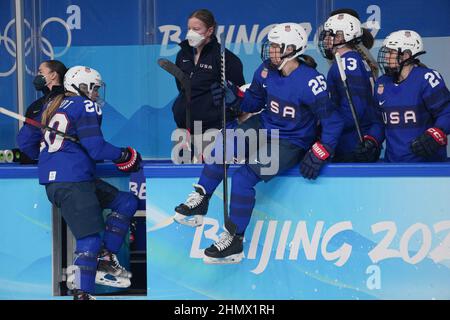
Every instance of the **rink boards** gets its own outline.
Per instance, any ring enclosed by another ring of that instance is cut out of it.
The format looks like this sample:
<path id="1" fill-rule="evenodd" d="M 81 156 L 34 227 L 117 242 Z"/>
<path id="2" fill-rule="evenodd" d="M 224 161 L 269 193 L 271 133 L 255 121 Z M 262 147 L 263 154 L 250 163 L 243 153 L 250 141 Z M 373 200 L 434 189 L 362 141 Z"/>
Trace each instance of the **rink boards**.
<path id="1" fill-rule="evenodd" d="M 450 299 L 450 291 L 447 284 L 450 279 L 450 209 L 448 197 L 450 168 L 449 164 L 433 165 L 378 165 L 329 165 L 317 181 L 311 182 L 299 177 L 298 169 L 294 169 L 268 183 L 262 183 L 256 186 L 256 206 L 245 236 L 244 249 L 245 259 L 239 265 L 207 265 L 202 262 L 203 250 L 216 240 L 222 229 L 223 217 L 221 185 L 212 197 L 207 217 L 203 226 L 195 229 L 172 222 L 173 208 L 185 200 L 200 172 L 200 168 L 157 166 L 145 168 L 149 195 L 147 199 L 148 297 L 152 299 Z"/>
<path id="2" fill-rule="evenodd" d="M 122 299 L 412 299 L 450 299 L 448 285 L 450 278 L 450 207 L 448 197 L 450 186 L 450 164 L 421 165 L 328 165 L 318 180 L 311 182 L 300 177 L 294 169 L 266 184 L 256 186 L 256 206 L 245 236 L 244 250 L 245 258 L 239 265 L 205 265 L 202 261 L 202 250 L 220 235 L 223 218 L 221 185 L 212 198 L 208 214 L 202 227 L 190 228 L 172 222 L 173 208 L 186 198 L 201 171 L 201 166 L 177 166 L 155 163 L 144 166 L 147 188 L 147 233 L 147 295 L 138 297 L 128 296 Z M 53 296 L 52 231 L 51 209 L 43 187 L 38 184 L 36 167 L 30 166 L 1 165 L 0 169 L 2 202 L 0 235 L 0 299 L 62 299 Z M 128 188 L 129 177 L 116 173 L 113 164 L 101 164 L 99 175 L 123 190 Z"/>

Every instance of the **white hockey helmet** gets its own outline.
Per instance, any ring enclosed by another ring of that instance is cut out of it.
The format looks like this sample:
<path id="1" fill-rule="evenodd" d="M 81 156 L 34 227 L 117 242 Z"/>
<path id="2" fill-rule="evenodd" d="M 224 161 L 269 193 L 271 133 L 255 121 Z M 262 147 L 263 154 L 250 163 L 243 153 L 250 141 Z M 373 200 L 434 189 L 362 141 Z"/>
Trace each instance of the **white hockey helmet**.
<path id="1" fill-rule="evenodd" d="M 404 66 L 409 64 L 418 63 L 419 61 L 417 57 L 425 53 L 423 46 L 423 42 L 420 36 L 417 32 L 410 30 L 401 30 L 390 33 L 385 39 L 378 53 L 377 61 L 380 67 L 386 75 L 394 77 L 394 82 L 399 82 L 399 75 L 403 67 Z M 409 53 L 411 56 L 405 60 L 404 53 Z M 392 54 L 393 50 L 396 54 Z"/>
<path id="2" fill-rule="evenodd" d="M 361 26 L 361 22 L 355 17 L 349 14 L 345 13 L 339 13 L 328 18 L 324 25 L 324 31 L 329 31 L 332 35 L 336 35 L 338 31 L 342 32 L 345 42 L 348 42 L 355 39 L 360 37 L 364 34 Z"/>
<path id="3" fill-rule="evenodd" d="M 333 47 L 340 46 L 351 42 L 357 44 L 363 35 L 363 30 L 359 19 L 347 13 L 339 13 L 329 17 L 323 26 L 323 29 L 319 35 L 318 47 L 321 53 L 326 59 L 333 59 Z M 343 38 L 343 42 L 337 44 L 333 43 L 335 38 L 338 33 L 342 34 Z"/>
<path id="4" fill-rule="evenodd" d="M 412 56 L 423 51 L 423 42 L 420 35 L 416 32 L 411 30 L 401 30 L 390 33 L 383 42 L 383 46 L 384 46 L 390 49 L 394 49 L 399 51 L 399 53 L 403 53 L 407 50 L 409 50 Z"/>
<path id="5" fill-rule="evenodd" d="M 280 46 L 280 53 L 282 60 L 281 64 L 277 66 L 280 71 L 288 60 L 289 61 L 304 53 L 306 49 L 308 40 L 305 29 L 298 23 L 288 23 L 283 23 L 275 25 L 269 32 L 267 41 L 263 45 L 261 55 L 263 61 L 264 61 L 270 58 L 269 49 L 271 45 L 276 44 Z M 289 47 L 294 51 L 287 53 L 286 52 Z"/>
<path id="6" fill-rule="evenodd" d="M 81 96 L 85 96 L 90 99 L 94 98 L 92 94 L 94 90 L 98 91 L 100 88 L 104 87 L 104 83 L 99 72 L 89 67 L 85 66 L 74 66 L 69 69 L 66 73 L 64 77 L 64 87 L 66 91 L 74 93 Z"/>

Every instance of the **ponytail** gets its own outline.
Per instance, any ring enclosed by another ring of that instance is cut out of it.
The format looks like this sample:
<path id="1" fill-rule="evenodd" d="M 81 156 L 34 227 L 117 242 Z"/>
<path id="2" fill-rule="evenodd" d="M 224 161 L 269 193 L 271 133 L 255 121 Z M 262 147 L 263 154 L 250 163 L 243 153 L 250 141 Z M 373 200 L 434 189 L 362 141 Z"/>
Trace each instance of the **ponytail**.
<path id="1" fill-rule="evenodd" d="M 366 28 L 362 28 L 363 32 L 362 36 L 361 37 L 362 44 L 368 49 L 370 49 L 373 47 L 374 43 L 374 38 L 370 31 Z"/>
<path id="2" fill-rule="evenodd" d="M 299 59 L 299 61 L 304 63 L 308 66 L 313 68 L 316 69 L 317 65 L 317 64 L 314 59 L 314 58 L 308 55 L 303 54 L 298 57 L 302 59 Z"/>
<path id="3" fill-rule="evenodd" d="M 374 79 L 375 81 L 378 77 L 379 73 L 379 69 L 378 65 L 376 61 L 373 57 L 370 52 L 364 45 L 358 44 L 355 47 L 356 50 L 366 62 L 369 66 L 371 70 Z"/>
<path id="4" fill-rule="evenodd" d="M 72 96 L 76 96 L 76 94 L 69 92 L 64 93 L 66 94 L 60 94 L 54 97 L 53 99 L 49 101 L 48 106 L 43 112 L 42 115 L 41 124 L 48 126 L 48 123 L 52 117 L 53 117 L 57 110 L 60 106 L 65 97 Z"/>

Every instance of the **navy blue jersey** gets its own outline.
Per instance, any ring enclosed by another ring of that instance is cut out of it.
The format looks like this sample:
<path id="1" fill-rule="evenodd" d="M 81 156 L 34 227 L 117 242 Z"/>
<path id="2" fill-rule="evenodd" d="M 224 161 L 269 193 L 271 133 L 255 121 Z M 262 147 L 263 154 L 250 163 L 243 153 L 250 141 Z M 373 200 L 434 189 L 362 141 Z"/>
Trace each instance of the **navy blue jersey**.
<path id="1" fill-rule="evenodd" d="M 379 115 L 385 123 L 385 131 L 378 133 L 377 141 L 386 138 L 385 160 L 391 162 L 446 161 L 446 149 L 442 147 L 437 155 L 430 159 L 422 158 L 411 152 L 411 142 L 431 127 L 437 127 L 443 130 L 448 135 L 450 131 L 450 94 L 441 75 L 437 71 L 424 67 L 414 67 L 406 79 L 398 84 L 394 84 L 391 77 L 383 76 L 378 79 L 375 86 L 375 103 Z"/>
<path id="2" fill-rule="evenodd" d="M 25 123 L 20 130 L 16 138 L 19 149 L 24 153 L 31 159 L 36 159 L 39 157 L 40 147 L 43 137 L 42 131 L 38 128 Z M 34 120 L 38 121 L 40 122 L 42 114 L 42 110 L 39 113 L 35 115 Z"/>
<path id="3" fill-rule="evenodd" d="M 370 110 L 373 106 L 373 90 L 374 80 L 370 68 L 357 51 L 348 51 L 341 56 L 343 61 L 348 87 L 361 129 L 362 135 L 368 134 L 368 131 L 374 121 L 374 113 Z M 340 76 L 336 61 L 334 61 L 328 73 L 327 82 L 333 103 L 335 104 L 344 121 L 344 128 L 338 144 L 336 148 L 336 154 L 345 154 L 353 152 L 359 140 L 355 124 L 346 94 L 343 83 Z"/>
<path id="4" fill-rule="evenodd" d="M 336 109 L 330 100 L 326 82 L 324 76 L 312 68 L 303 63 L 288 76 L 282 76 L 279 71 L 269 67 L 269 62 L 265 61 L 255 72 L 251 85 L 246 91 L 241 106 L 242 111 L 255 113 L 263 109 L 261 116 L 262 126 L 267 129 L 279 129 L 280 138 L 286 139 L 307 151 L 317 139 L 317 124 L 319 120 L 322 125 L 321 142 L 334 149 L 337 143 L 343 127 L 343 122 Z"/>
<path id="5" fill-rule="evenodd" d="M 49 126 L 79 139 L 80 143 L 76 143 L 48 131 L 40 133 L 41 145 L 41 151 L 39 155 L 39 183 L 44 184 L 55 182 L 69 182 L 90 181 L 95 178 L 95 160 L 115 160 L 119 158 L 121 154 L 121 149 L 114 146 L 104 140 L 100 127 L 101 123 L 101 109 L 97 104 L 90 100 L 80 96 L 65 98 L 56 112 L 49 122 Z M 25 141 L 28 135 L 35 141 L 37 140 L 36 135 L 36 130 L 25 125 L 20 132 L 21 137 L 20 141 Z M 23 146 L 18 145 L 22 149 Z"/>

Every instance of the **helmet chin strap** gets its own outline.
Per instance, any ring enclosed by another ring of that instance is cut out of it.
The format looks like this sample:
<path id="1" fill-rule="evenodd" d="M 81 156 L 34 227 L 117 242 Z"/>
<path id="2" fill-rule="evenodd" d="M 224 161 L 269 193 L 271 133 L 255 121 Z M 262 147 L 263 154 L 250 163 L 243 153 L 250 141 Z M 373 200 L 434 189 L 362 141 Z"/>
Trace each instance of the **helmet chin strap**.
<path id="1" fill-rule="evenodd" d="M 79 93 L 79 95 L 91 100 L 87 95 L 76 86 L 74 84 L 70 85 Z"/>
<path id="2" fill-rule="evenodd" d="M 281 71 L 282 71 L 283 68 L 288 61 L 292 60 L 293 59 L 284 58 L 281 63 L 278 67 L 278 70 Z"/>
<path id="3" fill-rule="evenodd" d="M 288 61 L 290 61 L 297 57 L 296 56 L 297 52 L 301 50 L 299 49 L 296 50 L 286 55 L 281 57 L 282 58 L 282 62 L 281 63 L 278 67 L 278 70 L 281 71 Z"/>
<path id="4" fill-rule="evenodd" d="M 413 64 L 418 62 L 417 56 L 421 55 L 425 53 L 425 51 L 421 51 L 412 56 L 405 60 L 401 62 L 399 60 L 400 54 L 397 55 L 397 59 L 399 66 L 400 67 L 396 68 L 398 70 L 393 71 L 393 74 L 394 82 L 398 84 L 398 83 L 402 82 L 400 80 L 400 76 L 404 67 L 405 66 Z"/>

